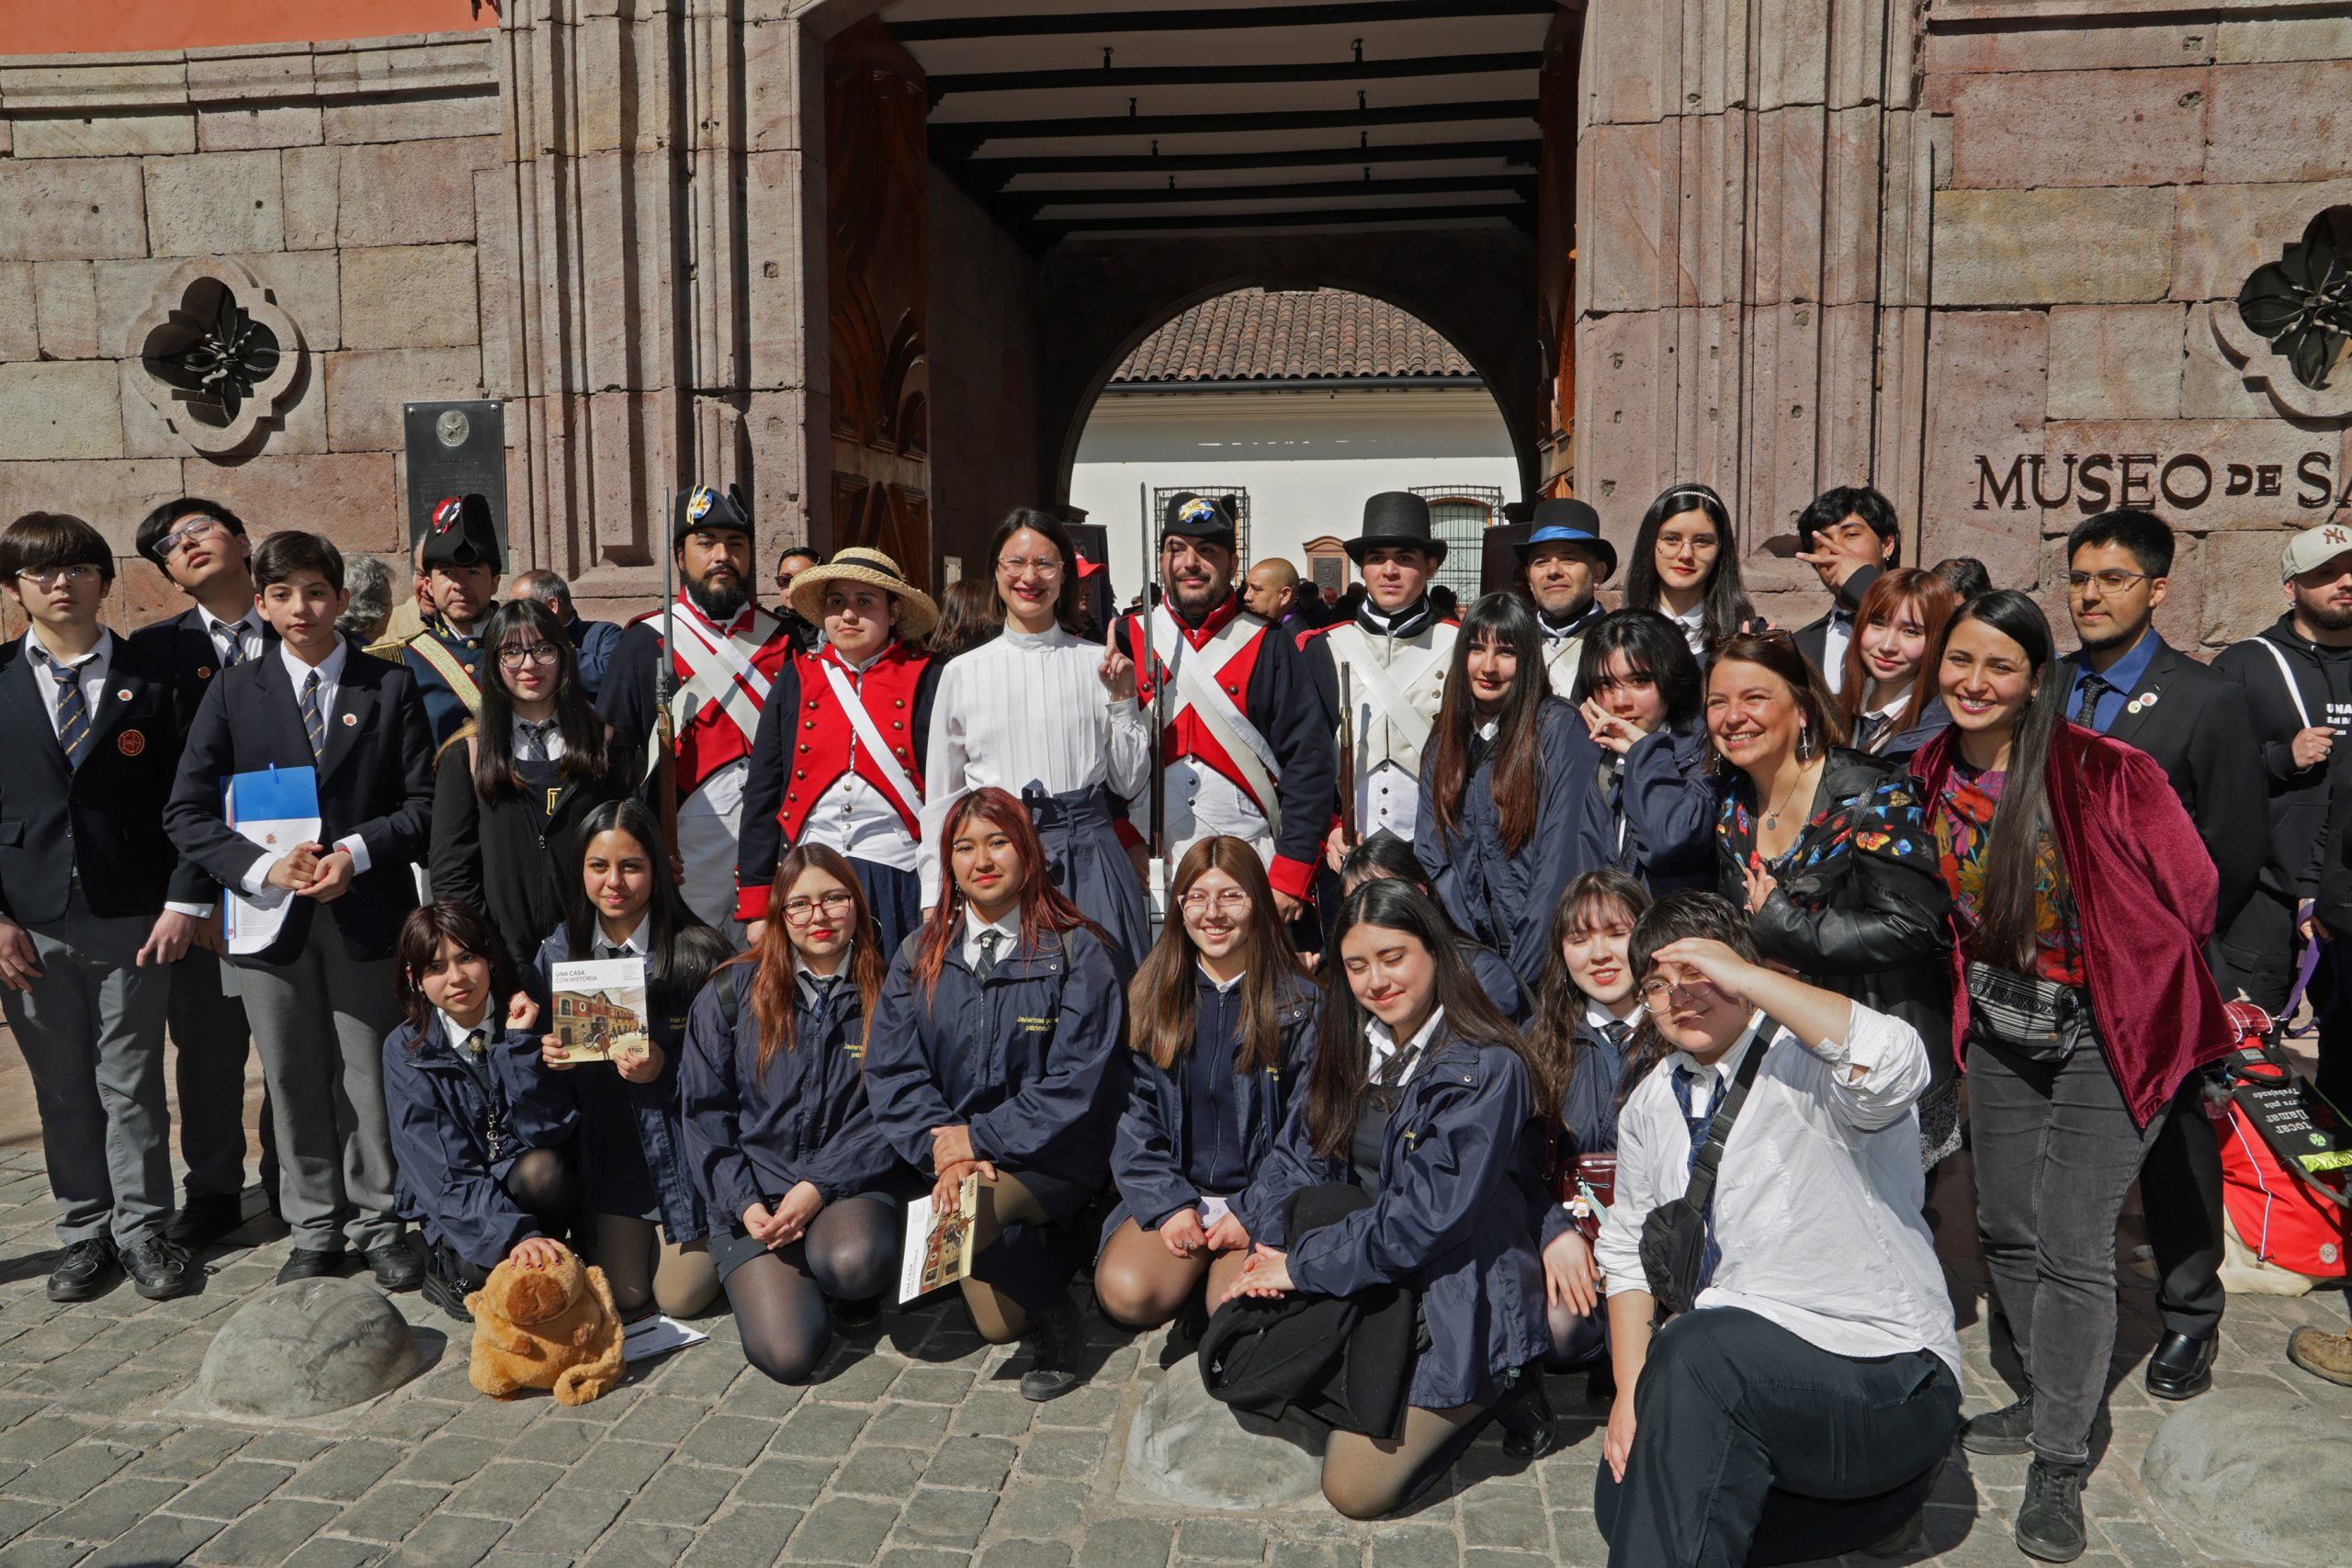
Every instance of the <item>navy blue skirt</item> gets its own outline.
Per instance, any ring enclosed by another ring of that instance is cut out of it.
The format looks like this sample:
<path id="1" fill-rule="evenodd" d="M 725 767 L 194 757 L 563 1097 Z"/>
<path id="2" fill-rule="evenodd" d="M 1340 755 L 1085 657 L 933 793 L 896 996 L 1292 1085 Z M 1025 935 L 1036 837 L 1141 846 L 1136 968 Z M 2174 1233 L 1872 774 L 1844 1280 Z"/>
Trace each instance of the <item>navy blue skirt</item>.
<path id="1" fill-rule="evenodd" d="M 907 936 L 922 925 L 926 915 L 921 900 L 921 879 L 917 871 L 904 871 L 855 857 L 846 857 L 857 878 L 886 962 L 896 953 Z"/>
<path id="2" fill-rule="evenodd" d="M 1023 800 L 1042 840 L 1054 882 L 1107 936 L 1122 977 L 1132 976 L 1154 942 L 1145 891 L 1114 829 L 1109 792 L 1099 787 L 1051 795 L 1035 782 L 1022 790 Z"/>

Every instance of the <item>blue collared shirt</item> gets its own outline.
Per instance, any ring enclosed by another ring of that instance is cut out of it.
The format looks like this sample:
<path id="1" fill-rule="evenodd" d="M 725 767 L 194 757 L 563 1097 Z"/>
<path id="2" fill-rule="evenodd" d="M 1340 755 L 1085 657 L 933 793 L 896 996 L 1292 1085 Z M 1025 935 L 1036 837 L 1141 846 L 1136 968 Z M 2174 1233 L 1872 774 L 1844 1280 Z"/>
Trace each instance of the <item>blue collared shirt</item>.
<path id="1" fill-rule="evenodd" d="M 2152 626 L 2133 648 L 2100 676 L 2112 688 L 2098 697 L 2091 728 L 2105 734 L 2121 714 L 2132 692 L 2143 679 L 2162 639 Z M 2078 701 L 2078 688 L 2086 672 L 2079 652 L 2067 658 L 2070 675 L 2063 717 L 2074 721 Z"/>

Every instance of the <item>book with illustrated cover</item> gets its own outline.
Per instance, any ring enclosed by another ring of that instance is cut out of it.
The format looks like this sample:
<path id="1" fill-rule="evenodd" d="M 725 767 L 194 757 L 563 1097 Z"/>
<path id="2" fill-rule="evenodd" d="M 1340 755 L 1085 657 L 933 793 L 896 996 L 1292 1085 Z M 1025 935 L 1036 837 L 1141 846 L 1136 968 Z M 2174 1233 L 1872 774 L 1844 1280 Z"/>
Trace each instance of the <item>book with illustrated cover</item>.
<path id="1" fill-rule="evenodd" d="M 645 962 L 642 957 L 557 963 L 553 967 L 552 1014 L 547 1028 L 560 1041 L 562 1060 L 574 1063 L 604 1061 L 644 1052 L 650 1044 Z"/>
<path id="2" fill-rule="evenodd" d="M 977 1173 L 964 1177 L 955 1206 L 935 1213 L 933 1198 L 928 1194 L 909 1204 L 902 1258 L 899 1304 L 968 1277 L 971 1269 L 979 1179 Z"/>

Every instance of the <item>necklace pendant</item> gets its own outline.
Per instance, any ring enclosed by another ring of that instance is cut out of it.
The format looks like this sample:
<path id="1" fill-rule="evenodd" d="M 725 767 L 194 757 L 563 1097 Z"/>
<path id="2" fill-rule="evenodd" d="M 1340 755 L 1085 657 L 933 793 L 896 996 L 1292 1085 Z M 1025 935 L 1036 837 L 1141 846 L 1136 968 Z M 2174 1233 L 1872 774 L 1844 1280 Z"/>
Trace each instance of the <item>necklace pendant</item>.
<path id="1" fill-rule="evenodd" d="M 1770 829 L 1777 829 L 1778 820 L 1777 813 L 1767 815 L 1764 820 L 1766 828 Z"/>

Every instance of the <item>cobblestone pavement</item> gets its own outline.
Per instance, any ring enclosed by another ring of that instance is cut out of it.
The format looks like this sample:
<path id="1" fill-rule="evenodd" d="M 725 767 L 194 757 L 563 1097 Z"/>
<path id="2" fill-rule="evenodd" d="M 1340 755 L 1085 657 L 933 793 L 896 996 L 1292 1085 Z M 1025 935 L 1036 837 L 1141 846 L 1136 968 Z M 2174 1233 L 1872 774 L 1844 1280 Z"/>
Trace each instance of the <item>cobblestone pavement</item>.
<path id="1" fill-rule="evenodd" d="M 1043 1407 L 1019 1399 L 1017 1354 L 982 1346 L 957 1307 L 894 1314 L 837 1350 L 813 1387 L 781 1388 L 745 1368 L 725 1316 L 704 1322 L 712 1341 L 639 1370 L 611 1396 L 572 1411 L 536 1395 L 504 1404 L 476 1396 L 464 1381 L 464 1342 L 415 1294 L 396 1298 L 438 1363 L 406 1387 L 333 1431 L 226 1426 L 171 1415 L 223 1315 L 274 1278 L 284 1238 L 214 1252 L 201 1294 L 151 1305 L 122 1285 L 96 1303 L 57 1307 L 40 1291 L 54 1257 L 51 1204 L 36 1155 L 0 1156 L 0 1566 L 201 1563 L 357 1568 L 369 1564 L 729 1568 L 775 1562 L 916 1568 L 1167 1568 L 1172 1564 L 1295 1568 L 1529 1568 L 1544 1562 L 1590 1568 L 1605 1560 L 1589 1506 L 1601 1408 L 1581 1401 L 1582 1377 L 1555 1379 L 1555 1400 L 1577 1414 L 1566 1450 L 1524 1467 L 1484 1436 L 1442 1493 L 1396 1520 L 1359 1526 L 1316 1508 L 1203 1517 L 1119 1498 L 1127 1424 L 1152 1379 L 1193 1373 L 1188 1360 L 1162 1372 L 1163 1336 L 1125 1337 L 1095 1320 L 1086 1387 Z M 2154 1337 L 2149 1287 L 2128 1270 L 2112 1444 L 2087 1491 L 2096 1568 L 2199 1568 L 2151 1519 L 2136 1466 L 2162 1416 L 2136 1372 Z M 2007 1525 L 2022 1492 L 2024 1460 L 1955 1460 L 1928 1511 L 1929 1562 L 2018 1564 Z M 2285 1365 L 2279 1351 L 2290 1325 L 2344 1321 L 2341 1297 L 2233 1300 L 2218 1393 L 2268 1383 L 2352 1403 Z M 1979 1304 L 1966 1305 L 1970 1411 L 1997 1403 Z"/>

